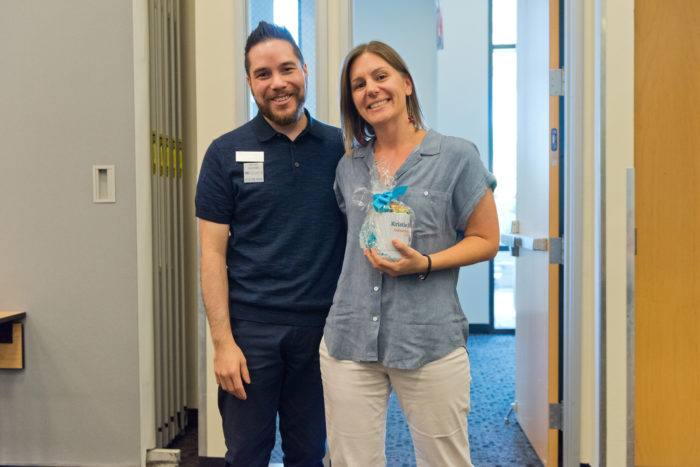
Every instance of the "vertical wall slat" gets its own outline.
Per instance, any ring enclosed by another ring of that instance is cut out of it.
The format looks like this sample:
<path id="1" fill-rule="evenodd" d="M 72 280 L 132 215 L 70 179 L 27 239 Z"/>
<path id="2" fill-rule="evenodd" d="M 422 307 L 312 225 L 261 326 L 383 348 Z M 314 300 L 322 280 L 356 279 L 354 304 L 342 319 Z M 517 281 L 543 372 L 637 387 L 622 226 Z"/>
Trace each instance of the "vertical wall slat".
<path id="1" fill-rule="evenodd" d="M 168 0 L 168 34 L 169 90 L 170 134 L 171 150 L 170 159 L 171 171 L 168 179 L 170 200 L 170 214 L 169 230 L 171 237 L 169 255 L 170 259 L 171 315 L 170 331 L 171 335 L 171 359 L 170 363 L 171 373 L 171 384 L 172 396 L 170 410 L 170 418 L 174 434 L 178 431 L 177 415 L 179 404 L 178 385 L 179 371 L 177 360 L 179 337 L 177 333 L 178 324 L 177 315 L 178 308 L 177 279 L 177 261 L 176 246 L 178 242 L 178 233 L 175 227 L 177 219 L 177 214 L 175 182 L 175 135 L 176 131 L 175 118 L 175 75 L 174 52 L 175 47 L 174 30 L 174 7 L 173 0 Z"/>
<path id="2" fill-rule="evenodd" d="M 164 75 L 165 75 L 163 51 L 165 44 L 163 38 L 163 21 L 164 14 L 162 0 L 156 0 L 157 10 L 157 25 L 158 48 L 157 66 L 158 72 L 158 87 L 156 91 L 158 95 L 158 125 L 160 148 L 159 161 L 158 196 L 157 202 L 158 206 L 158 233 L 160 300 L 160 306 L 157 312 L 160 318 L 161 345 L 159 349 L 159 372 L 163 382 L 158 402 L 161 408 L 161 420 L 160 447 L 166 446 L 168 441 L 168 422 L 167 397 L 163 396 L 167 393 L 167 388 L 169 384 L 167 373 L 167 367 L 164 363 L 166 359 L 167 339 L 167 268 L 165 257 L 166 240 L 165 235 L 166 231 L 164 227 L 165 209 L 164 201 L 165 195 L 164 177 L 166 168 L 165 161 L 167 147 L 166 143 L 165 116 L 165 96 L 163 95 L 165 83 Z"/>
<path id="3" fill-rule="evenodd" d="M 160 188 L 160 215 L 161 285 L 161 294 L 162 300 L 160 313 L 162 317 L 161 330 L 163 337 L 163 345 L 161 349 L 161 370 L 164 381 L 161 404 L 163 408 L 163 427 L 162 442 L 164 446 L 168 444 L 170 440 L 169 407 L 169 393 L 170 381 L 169 368 L 167 364 L 168 357 L 169 339 L 168 325 L 169 319 L 169 311 L 168 250 L 168 238 L 167 219 L 168 215 L 167 194 L 168 146 L 167 111 L 167 65 L 166 61 L 167 39 L 167 17 L 164 0 L 159 0 L 160 43 L 160 88 L 159 93 L 161 97 L 160 102 L 161 117 L 160 121 L 163 149 L 161 164 L 161 170 L 159 182 Z"/>
<path id="4" fill-rule="evenodd" d="M 162 429 L 162 412 L 158 397 L 162 390 L 163 383 L 159 370 L 159 365 L 161 344 L 160 317 L 158 312 L 160 308 L 159 253 L 158 245 L 159 237 L 157 201 L 159 197 L 158 189 L 159 149 L 158 114 L 158 96 L 156 91 L 158 79 L 157 59 L 158 44 L 156 26 L 158 19 L 155 0 L 149 0 L 149 25 L 150 97 L 150 114 L 152 146 L 151 186 L 153 211 L 152 216 L 153 253 L 154 323 L 154 355 L 155 367 L 154 384 L 156 396 L 155 410 L 157 447 L 160 447 L 160 433 Z"/>
<path id="5" fill-rule="evenodd" d="M 170 432 L 171 441 L 177 433 L 176 415 L 177 409 L 177 383 L 178 372 L 176 366 L 176 350 L 177 346 L 176 323 L 176 308 L 177 310 L 175 267 L 176 262 L 175 247 L 177 240 L 177 234 L 174 228 L 175 219 L 174 190 L 174 181 L 173 177 L 174 169 L 172 164 L 174 148 L 175 119 L 174 104 L 174 37 L 173 0 L 166 0 L 167 12 L 167 40 L 168 46 L 166 59 L 168 64 L 168 105 L 169 143 L 171 150 L 168 156 L 168 164 L 170 168 L 167 180 L 168 186 L 168 234 L 169 238 L 168 251 L 169 265 L 168 269 L 169 277 L 169 362 L 170 381 L 169 390 L 169 412 Z"/>
<path id="6" fill-rule="evenodd" d="M 166 404 L 168 421 L 167 442 L 171 441 L 174 436 L 173 411 L 174 402 L 173 389 L 173 374 L 172 359 L 174 345 L 172 331 L 173 290 L 172 279 L 172 231 L 171 227 L 172 217 L 172 186 L 170 176 L 171 149 L 170 145 L 172 125 L 171 108 L 170 83 L 172 75 L 170 60 L 171 43 L 169 13 L 170 0 L 164 0 L 163 7 L 163 22 L 164 51 L 163 60 L 165 75 L 163 81 L 164 85 L 165 139 L 167 147 L 166 158 L 166 170 L 164 178 L 165 192 L 164 202 L 165 208 L 164 231 L 165 235 L 166 287 L 166 325 L 167 345 L 166 350 L 167 400 Z"/>
<path id="7" fill-rule="evenodd" d="M 175 49 L 176 106 L 175 110 L 176 118 L 176 141 L 179 160 L 179 166 L 174 161 L 176 173 L 178 217 L 177 228 L 179 241 L 177 254 L 178 260 L 178 298 L 179 308 L 178 312 L 179 332 L 179 343 L 178 348 L 180 375 L 178 382 L 180 389 L 181 398 L 178 408 L 180 428 L 184 429 L 187 423 L 186 416 L 187 403 L 186 378 L 186 366 L 185 311 L 185 291 L 184 260 L 185 256 L 184 247 L 184 221 L 183 186 L 184 182 L 182 164 L 182 96 L 181 81 L 182 77 L 181 60 L 181 40 L 180 1 L 176 0 L 174 13 L 175 23 Z"/>
<path id="8" fill-rule="evenodd" d="M 163 235 L 162 220 L 163 216 L 162 195 L 162 182 L 164 167 L 164 143 L 162 91 L 163 87 L 162 50 L 163 46 L 162 35 L 162 11 L 161 0 L 155 0 L 157 53 L 156 59 L 157 81 L 157 86 L 155 90 L 157 97 L 156 107 L 157 119 L 157 127 L 159 143 L 157 191 L 158 195 L 155 201 L 157 208 L 157 233 L 158 267 L 159 305 L 156 311 L 158 318 L 158 332 L 161 336 L 158 350 L 158 366 L 157 371 L 162 382 L 157 403 L 160 409 L 160 428 L 158 444 L 162 448 L 166 443 L 167 421 L 167 413 L 162 395 L 167 385 L 163 364 L 165 343 L 164 322 L 165 317 L 163 312 L 165 305 L 163 250 Z"/>

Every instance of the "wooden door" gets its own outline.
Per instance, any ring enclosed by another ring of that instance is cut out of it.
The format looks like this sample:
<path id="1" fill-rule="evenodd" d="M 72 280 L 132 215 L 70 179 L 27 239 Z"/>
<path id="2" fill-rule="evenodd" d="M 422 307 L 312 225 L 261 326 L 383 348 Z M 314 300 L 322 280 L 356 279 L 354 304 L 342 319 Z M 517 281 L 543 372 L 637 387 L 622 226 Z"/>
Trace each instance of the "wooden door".
<path id="1" fill-rule="evenodd" d="M 700 303 L 700 248 L 696 239 L 700 237 L 700 0 L 637 0 L 635 4 L 635 189 L 637 252 L 635 263 L 635 466 L 700 466 Z"/>
<path id="2" fill-rule="evenodd" d="M 523 243 L 516 261 L 516 400 L 518 421 L 545 466 L 558 466 L 559 448 L 559 431 L 550 427 L 550 404 L 559 404 L 559 265 L 550 264 L 547 248 L 548 239 L 562 236 L 559 230 L 559 112 L 560 98 L 549 94 L 549 70 L 559 68 L 559 0 L 521 0 L 518 4 L 518 35 L 517 42 L 518 64 L 518 186 L 516 211 Z M 529 249 L 529 245 L 535 246 L 538 242 L 545 245 L 544 250 Z"/>

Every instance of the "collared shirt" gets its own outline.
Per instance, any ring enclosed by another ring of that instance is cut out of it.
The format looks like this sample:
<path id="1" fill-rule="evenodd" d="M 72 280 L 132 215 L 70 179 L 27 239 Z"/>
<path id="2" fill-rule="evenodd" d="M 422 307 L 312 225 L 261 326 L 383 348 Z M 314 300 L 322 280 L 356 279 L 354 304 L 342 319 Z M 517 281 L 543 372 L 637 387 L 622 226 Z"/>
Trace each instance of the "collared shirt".
<path id="1" fill-rule="evenodd" d="M 230 235 L 227 248 L 227 259 L 231 316 L 241 319 L 281 324 L 322 325 L 331 303 L 340 270 L 345 241 L 345 221 L 337 205 L 333 190 L 336 165 L 344 152 L 341 131 L 315 120 L 306 112 L 308 123 L 304 130 L 294 141 L 274 130 L 260 114 L 246 124 L 214 140 L 207 151 L 200 171 L 195 202 L 197 217 L 220 224 L 230 224 Z M 243 174 L 247 163 L 237 160 L 238 151 L 264 152 L 264 161 L 252 180 Z"/>
<path id="2" fill-rule="evenodd" d="M 370 170 L 375 164 L 372 143 L 366 146 L 354 149 L 351 156 L 342 158 L 336 171 L 335 191 L 338 202 L 348 221 L 348 235 L 343 267 L 323 335 L 330 355 L 337 359 L 380 363 L 391 368 L 414 369 L 440 358 L 466 343 L 468 335 L 468 322 L 461 308 L 456 290 L 459 268 L 432 271 L 425 280 L 419 280 L 416 275 L 392 277 L 375 270 L 364 256 L 359 243 L 359 232 L 371 203 Z M 406 194 L 397 198 L 412 208 L 415 215 L 411 247 L 424 254 L 432 254 L 453 246 L 463 235 L 469 216 L 488 188 L 495 188 L 495 177 L 486 170 L 474 145 L 463 139 L 443 136 L 431 130 L 426 133 L 421 144 L 415 148 L 395 174 L 396 186 L 408 186 Z"/>

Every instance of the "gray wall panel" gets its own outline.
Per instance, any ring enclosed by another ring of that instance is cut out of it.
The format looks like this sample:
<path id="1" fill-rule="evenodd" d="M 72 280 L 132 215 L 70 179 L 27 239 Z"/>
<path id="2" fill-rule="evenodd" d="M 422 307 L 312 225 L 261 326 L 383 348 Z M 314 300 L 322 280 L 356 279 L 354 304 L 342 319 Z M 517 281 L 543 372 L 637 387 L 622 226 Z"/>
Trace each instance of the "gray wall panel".
<path id="1" fill-rule="evenodd" d="M 2 134 L 0 172 L 0 310 L 26 310 L 26 370 L 15 372 L 0 370 L 0 464 L 138 465 L 139 461 L 139 387 L 134 139 L 134 98 L 132 2 L 64 0 L 60 2 L 29 0 L 20 2 L 0 0 L 0 127 Z M 116 165 L 116 204 L 92 204 L 92 164 Z"/>

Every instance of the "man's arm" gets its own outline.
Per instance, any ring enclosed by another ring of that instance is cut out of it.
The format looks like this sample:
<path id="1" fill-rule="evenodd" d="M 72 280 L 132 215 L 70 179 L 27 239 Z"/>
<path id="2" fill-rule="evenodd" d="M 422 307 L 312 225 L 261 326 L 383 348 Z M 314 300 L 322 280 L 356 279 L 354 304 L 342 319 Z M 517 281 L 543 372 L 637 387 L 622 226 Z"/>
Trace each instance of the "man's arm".
<path id="1" fill-rule="evenodd" d="M 229 295 L 226 265 L 226 253 L 229 234 L 229 226 L 199 219 L 199 230 L 201 246 L 201 287 L 214 347 L 214 370 L 217 382 L 222 388 L 240 399 L 247 399 L 243 383 L 249 384 L 250 380 L 245 357 L 233 338 L 230 322 L 229 311 Z"/>

